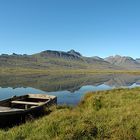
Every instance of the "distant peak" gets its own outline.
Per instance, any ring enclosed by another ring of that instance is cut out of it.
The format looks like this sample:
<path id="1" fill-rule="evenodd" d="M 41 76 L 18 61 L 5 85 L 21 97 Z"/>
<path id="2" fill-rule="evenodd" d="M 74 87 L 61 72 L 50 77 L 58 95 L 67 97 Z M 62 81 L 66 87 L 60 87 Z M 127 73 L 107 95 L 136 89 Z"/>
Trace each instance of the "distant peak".
<path id="1" fill-rule="evenodd" d="M 107 57 L 108 58 L 122 58 L 124 56 L 118 55 L 115 55 Z"/>
<path id="2" fill-rule="evenodd" d="M 93 56 L 92 58 L 96 59 L 97 60 L 104 60 L 104 59 L 98 56 Z"/>
<path id="3" fill-rule="evenodd" d="M 66 53 L 74 55 L 81 57 L 79 56 L 82 56 L 80 53 L 72 49 L 73 50 L 71 50 Z"/>
<path id="4" fill-rule="evenodd" d="M 75 51 L 76 50 L 71 50 L 67 52 L 61 51 L 47 50 L 40 53 L 40 55 L 44 57 L 51 57 L 55 58 L 55 57 L 59 58 L 72 59 L 81 59 L 81 57 L 82 57 L 80 53 Z"/>
<path id="5" fill-rule="evenodd" d="M 119 58 L 124 57 L 120 55 L 115 55 L 114 57 Z"/>

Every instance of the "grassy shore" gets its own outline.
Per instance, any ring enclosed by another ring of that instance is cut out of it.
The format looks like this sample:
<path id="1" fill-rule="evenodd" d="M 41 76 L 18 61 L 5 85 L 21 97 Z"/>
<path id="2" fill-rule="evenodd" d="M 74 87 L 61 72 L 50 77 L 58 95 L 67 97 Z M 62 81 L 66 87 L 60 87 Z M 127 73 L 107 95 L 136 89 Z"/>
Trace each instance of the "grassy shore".
<path id="1" fill-rule="evenodd" d="M 140 139 L 140 88 L 133 89 L 116 89 L 116 90 L 88 93 L 78 106 L 73 108 L 67 107 L 51 107 L 52 113 L 49 115 L 41 118 L 16 127 L 12 128 L 7 131 L 1 130 L 0 133 L 0 139 L 3 140 L 7 139 L 10 140 L 20 140 L 24 139 L 31 140 L 71 140 L 75 140 L 105 139 L 111 139 L 115 140 L 122 139 L 133 140 Z"/>
<path id="2" fill-rule="evenodd" d="M 140 71 L 136 70 L 138 71 L 130 70 L 104 70 L 88 69 L 66 69 L 62 68 L 64 69 L 58 68 L 46 69 L 42 69 L 28 68 L 14 67 L 16 68 L 2 67 L 0 69 L 0 74 L 3 75 L 14 75 L 18 76 L 23 75 L 61 75 L 74 74 L 72 75 L 79 74 L 100 74 L 104 73 L 109 74 L 133 74 L 140 75 Z"/>

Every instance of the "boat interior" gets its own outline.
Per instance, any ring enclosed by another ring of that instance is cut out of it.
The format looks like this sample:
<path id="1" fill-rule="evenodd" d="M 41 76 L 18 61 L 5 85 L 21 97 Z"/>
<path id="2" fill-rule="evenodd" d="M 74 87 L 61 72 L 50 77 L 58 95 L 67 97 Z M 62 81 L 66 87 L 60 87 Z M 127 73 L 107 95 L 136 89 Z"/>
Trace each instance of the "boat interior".
<path id="1" fill-rule="evenodd" d="M 16 111 L 25 110 L 39 106 L 44 104 L 50 101 L 51 97 L 50 99 L 49 96 L 43 95 L 44 96 L 40 95 L 29 94 L 27 95 L 16 97 L 16 96 L 12 98 L 6 100 L 0 101 L 0 112 L 9 111 Z"/>

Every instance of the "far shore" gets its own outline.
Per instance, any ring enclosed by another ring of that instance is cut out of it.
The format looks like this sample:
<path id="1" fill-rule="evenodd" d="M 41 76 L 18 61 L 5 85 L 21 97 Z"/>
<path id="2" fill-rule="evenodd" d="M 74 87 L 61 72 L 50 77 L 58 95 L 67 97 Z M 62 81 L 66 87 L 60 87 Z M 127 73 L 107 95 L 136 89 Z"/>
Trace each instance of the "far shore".
<path id="1" fill-rule="evenodd" d="M 59 69 L 61 68 L 57 69 L 53 69 L 55 68 L 49 69 L 40 69 L 32 68 L 28 68 L 14 67 L 16 68 L 10 67 L 12 68 L 6 67 L 1 67 L 0 70 L 0 75 L 14 75 L 18 76 L 27 75 L 65 75 L 69 74 L 73 75 L 78 74 L 131 74 L 140 75 L 140 71 L 138 70 L 103 70 L 87 69 Z"/>

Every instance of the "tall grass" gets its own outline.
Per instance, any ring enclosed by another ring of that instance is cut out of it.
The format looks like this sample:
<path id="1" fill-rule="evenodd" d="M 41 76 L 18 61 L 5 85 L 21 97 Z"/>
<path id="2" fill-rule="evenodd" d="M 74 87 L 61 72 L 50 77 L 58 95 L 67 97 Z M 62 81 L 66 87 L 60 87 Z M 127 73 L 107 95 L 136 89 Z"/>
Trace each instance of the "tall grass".
<path id="1" fill-rule="evenodd" d="M 78 106 L 73 108 L 65 107 L 51 107 L 52 113 L 49 115 L 41 118 L 37 120 L 32 121 L 20 126 L 17 126 L 7 131 L 1 130 L 0 133 L 0 139 L 3 140 L 20 140 L 24 139 L 31 140 L 71 140 L 78 140 L 107 139 L 111 139 L 117 140 L 121 139 L 127 140 L 140 139 L 140 88 L 133 89 L 119 89 L 107 91 L 98 92 L 94 92 L 88 93 Z"/>

